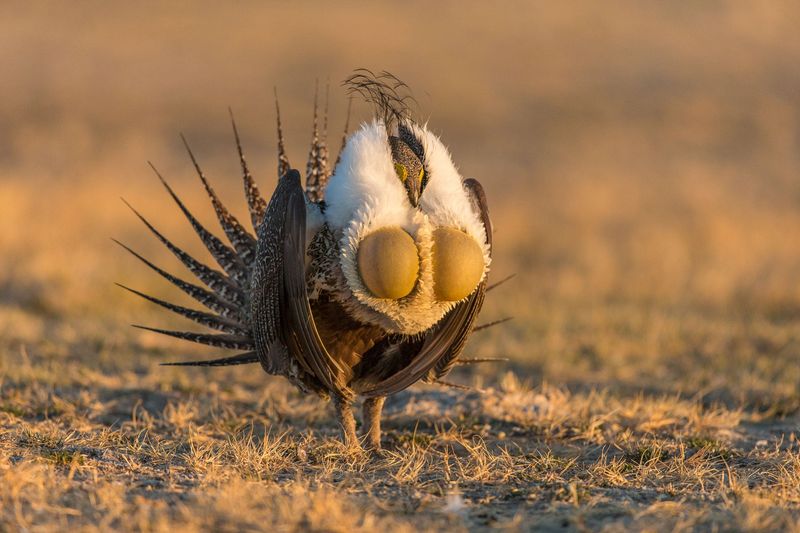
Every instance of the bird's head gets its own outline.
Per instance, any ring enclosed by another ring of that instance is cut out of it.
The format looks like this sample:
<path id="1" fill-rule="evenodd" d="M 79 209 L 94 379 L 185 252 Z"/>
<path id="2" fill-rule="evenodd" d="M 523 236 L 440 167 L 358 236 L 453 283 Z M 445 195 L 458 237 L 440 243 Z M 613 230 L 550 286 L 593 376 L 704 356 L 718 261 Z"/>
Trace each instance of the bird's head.
<path id="1" fill-rule="evenodd" d="M 479 214 L 447 149 L 437 136 L 411 118 L 396 90 L 400 82 L 385 76 L 376 79 L 359 75 L 349 80 L 377 106 L 376 117 L 348 138 L 340 160 L 325 191 L 325 219 L 339 242 L 340 262 L 345 283 L 346 304 L 360 321 L 379 325 L 394 333 L 416 334 L 432 326 L 448 311 L 474 291 L 487 272 L 490 261 L 486 233 Z"/>
<path id="2" fill-rule="evenodd" d="M 417 208 L 429 178 L 429 173 L 426 167 L 424 149 L 418 134 L 414 130 L 415 126 L 410 109 L 415 102 L 407 85 L 391 74 L 384 72 L 377 75 L 366 69 L 358 69 L 354 74 L 346 79 L 344 83 L 351 95 L 360 95 L 375 106 L 376 118 L 383 125 L 394 171 L 405 190 L 412 207 Z"/>
<path id="3" fill-rule="evenodd" d="M 410 202 L 413 207 L 418 207 L 420 199 L 429 177 L 425 169 L 423 161 L 424 157 L 421 145 L 411 135 L 406 128 L 401 127 L 398 137 L 393 135 L 388 138 L 394 169 L 408 196 Z"/>

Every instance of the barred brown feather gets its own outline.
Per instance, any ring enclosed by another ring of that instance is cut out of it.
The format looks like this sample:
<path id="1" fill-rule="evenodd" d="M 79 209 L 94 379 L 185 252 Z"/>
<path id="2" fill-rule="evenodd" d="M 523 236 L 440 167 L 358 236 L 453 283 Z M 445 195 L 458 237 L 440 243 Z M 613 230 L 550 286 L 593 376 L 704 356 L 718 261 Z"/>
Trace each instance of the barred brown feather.
<path id="1" fill-rule="evenodd" d="M 182 135 L 183 142 L 194 166 L 197 174 L 207 193 L 211 201 L 220 224 L 229 241 L 233 246 L 240 261 L 244 265 L 249 265 L 254 260 L 256 243 L 255 239 L 239 222 L 228 210 L 221 202 L 205 176 L 197 161 L 184 136 Z M 237 140 L 238 147 L 238 134 L 236 134 Z M 241 283 L 243 280 L 237 280 Z"/>
<path id="2" fill-rule="evenodd" d="M 247 316 L 241 312 L 244 311 L 235 304 L 223 299 L 216 294 L 201 287 L 185 281 L 163 270 L 127 246 L 116 239 L 112 239 L 114 242 L 122 247 L 150 268 L 191 297 L 211 310 L 226 318 L 231 318 L 241 323 L 247 323 Z"/>
<path id="3" fill-rule="evenodd" d="M 244 308 L 246 297 L 243 290 L 222 273 L 203 264 L 175 245 L 154 228 L 142 215 L 126 202 L 125 203 L 134 213 L 159 240 L 202 282 L 206 285 L 215 293 L 225 300 L 230 302 L 240 308 Z"/>
<path id="4" fill-rule="evenodd" d="M 328 151 L 326 142 L 327 132 L 327 112 L 328 104 L 326 95 L 326 100 L 324 118 L 324 125 L 321 135 L 318 129 L 318 83 L 316 93 L 315 91 L 312 133 L 312 140 L 309 152 L 306 171 L 306 194 L 309 200 L 313 202 L 318 202 L 324 198 L 324 189 L 330 175 L 328 164 Z"/>
<path id="5" fill-rule="evenodd" d="M 228 318 L 177 305 L 146 294 L 121 284 L 117 283 L 118 286 L 149 301 L 207 327 L 232 334 L 245 336 L 249 333 L 245 327 L 240 323 Z"/>

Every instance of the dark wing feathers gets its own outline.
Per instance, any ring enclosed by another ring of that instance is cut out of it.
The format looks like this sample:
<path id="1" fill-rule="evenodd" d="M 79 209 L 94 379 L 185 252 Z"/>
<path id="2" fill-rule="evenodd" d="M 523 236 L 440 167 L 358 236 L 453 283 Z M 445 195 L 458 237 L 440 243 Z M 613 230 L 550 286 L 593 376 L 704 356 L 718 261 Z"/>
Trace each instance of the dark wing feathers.
<path id="1" fill-rule="evenodd" d="M 354 396 L 347 384 L 351 376 L 349 369 L 344 369 L 328 353 L 318 333 L 307 296 L 304 261 L 305 261 L 305 220 L 306 212 L 305 201 L 299 175 L 296 171 L 292 171 L 281 179 L 289 184 L 284 227 L 283 264 L 284 288 L 281 309 L 285 311 L 283 317 L 284 333 L 291 355 L 310 373 L 317 377 L 327 389 L 347 398 Z"/>
<path id="2" fill-rule="evenodd" d="M 433 374 L 429 379 L 437 379 L 449 374 L 463 350 L 469 335 L 472 331 L 485 298 L 487 282 L 485 278 L 468 302 L 468 310 L 460 331 L 447 356 L 436 363 Z M 493 238 L 492 240 L 493 229 L 488 209 L 488 205 L 484 191 L 479 181 L 475 179 L 468 179 L 463 183 L 469 192 L 474 206 L 480 214 L 486 236 L 486 241 L 489 247 L 489 253 L 492 254 Z"/>
<path id="3" fill-rule="evenodd" d="M 438 376 L 439 370 L 433 370 L 443 361 L 450 361 L 456 359 L 470 331 L 471 323 L 477 314 L 477 310 L 482 302 L 484 288 L 481 284 L 471 296 L 448 313 L 425 337 L 421 347 L 417 353 L 406 367 L 387 378 L 363 390 L 362 394 L 367 397 L 387 396 L 401 391 L 432 373 Z"/>
<path id="4" fill-rule="evenodd" d="M 251 300 L 252 336 L 255 341 L 255 349 L 262 366 L 267 373 L 284 375 L 304 390 L 312 389 L 322 393 L 341 389 L 341 394 L 348 394 L 342 378 L 337 375 L 335 366 L 322 345 L 311 317 L 305 287 L 305 198 L 298 171 L 292 169 L 281 177 L 266 209 L 263 223 L 258 230 L 258 251 L 253 275 Z"/>
<path id="5" fill-rule="evenodd" d="M 291 367 L 291 360 L 280 336 L 281 322 L 280 296 L 283 277 L 282 244 L 288 182 L 280 179 L 266 207 L 261 225 L 258 227 L 257 256 L 252 275 L 250 299 L 250 310 L 252 334 L 256 342 L 256 352 L 263 367 L 269 374 L 280 374 Z"/>

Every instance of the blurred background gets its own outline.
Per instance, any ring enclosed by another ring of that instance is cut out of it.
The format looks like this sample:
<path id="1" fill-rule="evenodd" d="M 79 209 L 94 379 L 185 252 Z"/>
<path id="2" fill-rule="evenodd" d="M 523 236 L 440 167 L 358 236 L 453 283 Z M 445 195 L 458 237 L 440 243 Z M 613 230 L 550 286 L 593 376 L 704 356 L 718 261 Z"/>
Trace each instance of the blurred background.
<path id="1" fill-rule="evenodd" d="M 330 84 L 330 145 L 336 157 L 347 105 L 340 83 L 356 66 L 390 71 L 412 86 L 422 117 L 444 139 L 463 175 L 479 178 L 487 189 L 496 227 L 495 279 L 514 272 L 518 276 L 488 298 L 486 320 L 514 314 L 516 321 L 486 332 L 473 346 L 474 355 L 509 355 L 537 380 L 722 391 L 726 394 L 795 394 L 800 379 L 797 368 L 800 295 L 800 6 L 793 2 L 421 2 L 406 2 L 64 3 L 4 3 L 0 9 L 0 303 L 6 316 L 0 334 L 32 344 L 53 333 L 47 324 L 31 327 L 30 315 L 50 317 L 80 338 L 82 319 L 104 324 L 98 339 L 124 334 L 148 343 L 166 342 L 126 329 L 130 321 L 163 324 L 175 320 L 115 288 L 115 280 L 165 296 L 177 293 L 108 240 L 117 237 L 163 265 L 184 273 L 117 198 L 125 196 L 171 238 L 201 255 L 201 246 L 145 163 L 151 159 L 209 228 L 216 223 L 177 134 L 185 132 L 209 178 L 235 213 L 247 218 L 227 108 L 235 112 L 251 168 L 266 194 L 274 187 L 276 172 L 273 86 L 279 92 L 290 160 L 303 169 L 309 144 L 315 83 Z M 369 106 L 354 102 L 353 122 L 369 118 Z"/>

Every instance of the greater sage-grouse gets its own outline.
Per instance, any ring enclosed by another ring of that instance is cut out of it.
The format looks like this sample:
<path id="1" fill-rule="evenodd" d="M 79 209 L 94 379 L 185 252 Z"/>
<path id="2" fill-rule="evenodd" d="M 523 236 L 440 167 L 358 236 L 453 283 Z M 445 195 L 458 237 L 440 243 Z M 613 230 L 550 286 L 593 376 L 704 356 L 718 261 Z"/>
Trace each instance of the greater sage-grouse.
<path id="1" fill-rule="evenodd" d="M 410 117 L 404 84 L 390 74 L 359 70 L 344 82 L 351 94 L 359 94 L 376 107 L 375 118 L 344 139 L 335 167 L 330 170 L 324 133 L 318 134 L 316 102 L 313 137 L 303 190 L 299 172 L 291 167 L 285 152 L 278 109 L 278 184 L 268 204 L 263 200 L 246 164 L 235 123 L 233 127 L 243 173 L 244 186 L 255 237 L 224 207 L 188 148 L 189 154 L 230 244 L 210 233 L 190 212 L 159 173 L 155 172 L 222 270 L 206 266 L 176 246 L 134 210 L 145 225 L 207 288 L 176 278 L 127 247 L 142 262 L 210 310 L 206 312 L 179 306 L 129 288 L 135 294 L 220 333 L 196 333 L 137 326 L 159 333 L 207 345 L 244 351 L 237 355 L 214 360 L 171 363 L 177 365 L 212 366 L 259 363 L 267 373 L 284 376 L 301 390 L 332 398 L 346 445 L 358 446 L 352 403 L 358 395 L 363 397 L 363 431 L 368 448 L 380 449 L 380 419 L 384 398 L 420 381 L 439 382 L 458 363 L 485 360 L 458 360 L 484 300 L 492 239 L 486 199 L 479 181 L 462 178 L 440 139 Z"/>

